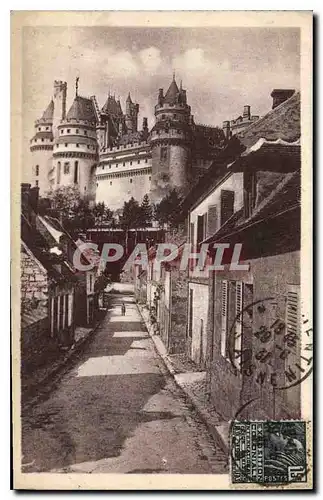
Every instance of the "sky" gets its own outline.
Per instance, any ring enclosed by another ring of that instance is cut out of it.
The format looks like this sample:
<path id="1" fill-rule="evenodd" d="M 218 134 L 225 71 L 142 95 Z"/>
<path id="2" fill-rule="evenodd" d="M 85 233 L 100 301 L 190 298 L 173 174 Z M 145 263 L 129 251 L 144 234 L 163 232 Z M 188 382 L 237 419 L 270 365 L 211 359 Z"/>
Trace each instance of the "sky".
<path id="1" fill-rule="evenodd" d="M 33 134 L 34 121 L 40 117 L 52 97 L 54 80 L 65 80 L 68 85 L 68 109 L 75 95 L 75 79 L 79 76 L 79 95 L 88 96 L 95 95 L 101 108 L 110 92 L 120 99 L 124 110 L 126 98 L 130 90 L 133 101 L 140 104 L 139 125 L 141 126 L 143 116 L 148 117 L 149 127 L 154 125 L 153 109 L 156 103 L 159 88 L 168 89 L 174 71 L 178 83 L 182 80 L 196 123 L 221 126 L 224 120 L 233 119 L 241 114 L 244 105 L 250 105 L 253 114 L 262 115 L 270 110 L 272 102 L 270 94 L 274 88 L 300 88 L 300 34 L 297 28 L 161 28 L 71 27 L 40 26 L 23 28 L 23 129 L 24 151 L 28 151 L 29 141 Z"/>

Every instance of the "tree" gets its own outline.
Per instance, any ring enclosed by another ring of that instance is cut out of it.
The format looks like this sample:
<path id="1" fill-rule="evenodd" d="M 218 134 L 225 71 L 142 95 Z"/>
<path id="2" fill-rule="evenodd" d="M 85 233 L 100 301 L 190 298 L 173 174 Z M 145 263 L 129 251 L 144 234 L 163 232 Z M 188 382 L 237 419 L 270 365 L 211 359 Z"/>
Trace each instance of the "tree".
<path id="1" fill-rule="evenodd" d="M 66 216 L 70 214 L 74 215 L 76 207 L 81 201 L 81 197 L 78 188 L 74 186 L 63 186 L 57 188 L 54 190 L 47 193 L 47 197 L 50 201 L 52 209 Z"/>
<path id="2" fill-rule="evenodd" d="M 128 230 L 131 228 L 136 228 L 140 226 L 141 218 L 141 208 L 138 202 L 132 197 L 131 197 L 129 201 L 124 203 L 122 214 L 120 218 L 120 225 L 122 229 Z"/>
<path id="3" fill-rule="evenodd" d="M 181 201 L 180 197 L 174 188 L 170 193 L 165 196 L 159 203 L 155 205 L 155 211 L 154 216 L 157 221 L 162 225 L 167 224 L 171 227 L 177 226 L 178 221 L 179 209 Z"/>
<path id="4" fill-rule="evenodd" d="M 140 209 L 141 209 L 141 217 L 140 215 L 141 222 L 143 227 L 151 226 L 152 219 L 153 215 L 153 212 L 148 195 L 146 193 L 142 201 Z"/>
<path id="5" fill-rule="evenodd" d="M 113 225 L 113 211 L 112 211 L 106 206 L 104 202 L 100 202 L 95 205 L 93 209 L 93 213 L 95 221 L 95 226 L 104 225 Z"/>

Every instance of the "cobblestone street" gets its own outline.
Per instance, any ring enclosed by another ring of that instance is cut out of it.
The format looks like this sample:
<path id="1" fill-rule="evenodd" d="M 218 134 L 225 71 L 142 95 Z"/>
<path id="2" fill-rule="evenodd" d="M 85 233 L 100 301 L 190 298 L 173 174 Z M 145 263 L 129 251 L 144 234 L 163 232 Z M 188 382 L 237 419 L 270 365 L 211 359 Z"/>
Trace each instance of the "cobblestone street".
<path id="1" fill-rule="evenodd" d="M 227 473 L 227 459 L 221 449 L 217 447 L 181 390 L 168 373 L 145 328 L 132 295 L 115 294 L 106 317 L 71 366 L 49 391 L 34 404 L 23 410 L 22 433 L 23 472 L 34 472 L 133 473 Z M 121 305 L 124 300 L 126 307 L 126 316 L 121 316 Z"/>

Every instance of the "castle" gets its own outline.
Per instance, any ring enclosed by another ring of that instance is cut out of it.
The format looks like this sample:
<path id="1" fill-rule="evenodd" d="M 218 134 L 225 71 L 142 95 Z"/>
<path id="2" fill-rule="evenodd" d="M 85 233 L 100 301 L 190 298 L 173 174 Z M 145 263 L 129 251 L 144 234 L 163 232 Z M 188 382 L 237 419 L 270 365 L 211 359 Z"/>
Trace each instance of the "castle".
<path id="1" fill-rule="evenodd" d="M 70 108 L 66 113 L 67 83 L 62 81 L 55 81 L 53 97 L 41 118 L 35 121 L 35 133 L 30 143 L 30 149 L 32 156 L 32 185 L 38 186 L 41 195 L 60 186 L 77 186 L 81 195 L 94 202 L 104 202 L 110 209 L 117 210 L 132 196 L 140 203 L 146 193 L 152 202 L 157 202 L 173 188 L 184 194 L 188 187 L 213 161 L 226 138 L 227 129 L 196 124 L 187 101 L 186 90 L 177 84 L 174 76 L 165 95 L 162 87 L 159 91 L 154 111 L 155 124 L 149 131 L 147 118 L 143 118 L 142 129 L 138 130 L 139 104 L 133 102 L 129 93 L 124 114 L 119 100 L 110 94 L 101 110 L 94 95 L 89 98 L 78 95 L 78 79 L 76 80 L 75 97 Z"/>

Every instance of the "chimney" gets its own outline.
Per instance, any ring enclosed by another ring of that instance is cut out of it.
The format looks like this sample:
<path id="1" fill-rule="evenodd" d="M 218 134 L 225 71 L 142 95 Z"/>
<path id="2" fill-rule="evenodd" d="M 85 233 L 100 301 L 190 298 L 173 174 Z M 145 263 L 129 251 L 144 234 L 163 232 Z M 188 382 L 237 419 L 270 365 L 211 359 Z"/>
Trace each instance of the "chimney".
<path id="1" fill-rule="evenodd" d="M 223 124 L 223 131 L 226 139 L 229 139 L 230 137 L 230 122 L 228 121 L 224 121 Z"/>
<path id="2" fill-rule="evenodd" d="M 272 109 L 274 109 L 281 104 L 291 97 L 295 92 L 295 90 L 293 89 L 274 89 L 271 94 L 271 96 L 273 99 Z"/>
<path id="3" fill-rule="evenodd" d="M 250 107 L 251 106 L 248 105 L 244 106 L 243 113 L 243 118 L 246 119 L 250 120 Z"/>

